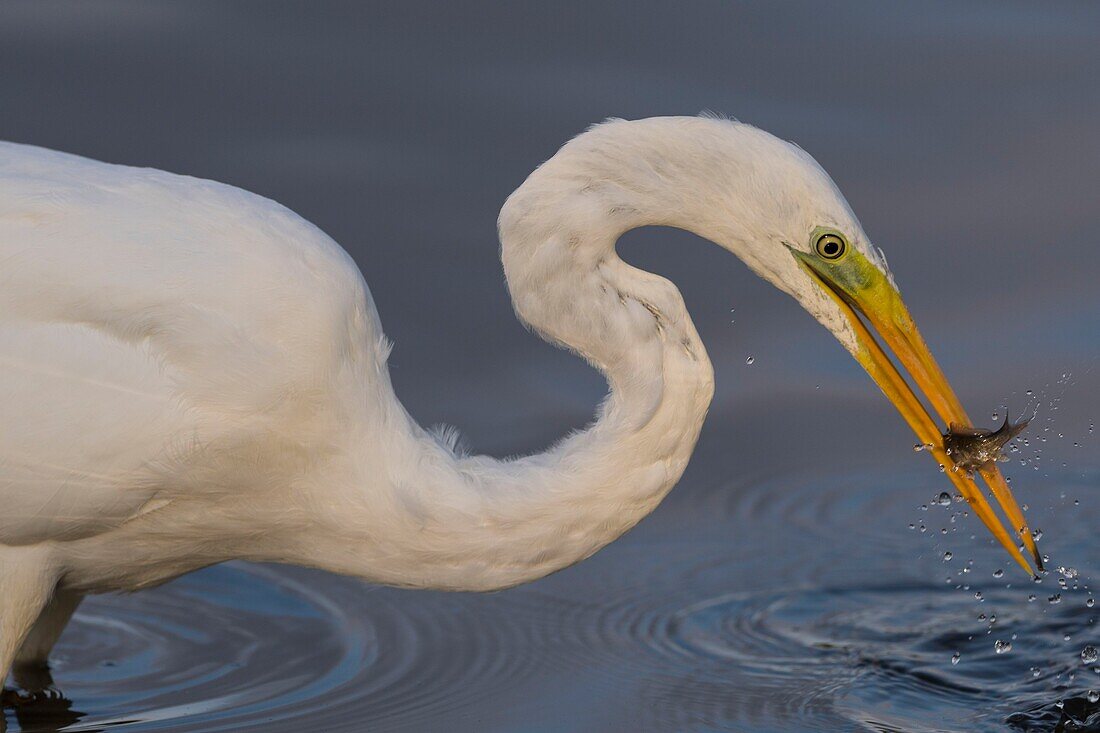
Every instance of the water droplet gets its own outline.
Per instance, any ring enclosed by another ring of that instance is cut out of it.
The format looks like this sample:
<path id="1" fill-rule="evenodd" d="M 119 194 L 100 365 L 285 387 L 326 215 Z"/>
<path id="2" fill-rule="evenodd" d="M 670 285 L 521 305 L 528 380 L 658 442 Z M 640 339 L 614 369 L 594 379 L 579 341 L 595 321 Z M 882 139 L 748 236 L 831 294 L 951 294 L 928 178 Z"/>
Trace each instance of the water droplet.
<path id="1" fill-rule="evenodd" d="M 1076 578 L 1078 574 L 1078 570 L 1073 567 L 1068 567 L 1060 566 L 1056 569 L 1066 578 L 1071 579 Z"/>
<path id="2" fill-rule="evenodd" d="M 995 421 L 999 420 L 999 413 L 995 411 L 995 412 L 992 413 L 991 418 L 994 422 Z"/>
<path id="3" fill-rule="evenodd" d="M 1085 603 L 1086 607 L 1090 608 L 1094 607 L 1095 603 L 1095 599 L 1091 597 L 1089 597 L 1086 601 Z"/>
<path id="4" fill-rule="evenodd" d="M 1028 602 L 1034 602 L 1036 599 L 1036 595 L 1034 594 L 1029 594 L 1027 598 Z"/>
<path id="5" fill-rule="evenodd" d="M 949 506 L 951 503 L 951 495 L 947 492 L 942 492 L 935 498 L 934 503 L 941 506 Z"/>
<path id="6" fill-rule="evenodd" d="M 1086 645 L 1081 652 L 1081 659 L 1084 664 L 1094 664 L 1100 657 L 1100 651 L 1095 647 L 1091 645 Z"/>
<path id="7" fill-rule="evenodd" d="M 945 472 L 945 468 L 944 464 L 938 464 L 938 469 L 941 473 Z"/>
<path id="8" fill-rule="evenodd" d="M 955 652 L 951 658 L 951 665 L 957 665 L 961 658 L 961 654 L 959 652 Z"/>
<path id="9" fill-rule="evenodd" d="M 1095 703 L 1100 702 L 1100 692 L 1093 690 L 1088 690 L 1086 697 L 1089 703 Z"/>
<path id="10" fill-rule="evenodd" d="M 993 577 L 995 578 L 999 578 L 1003 577 L 1004 573 L 1003 569 L 998 569 L 993 572 Z"/>
<path id="11" fill-rule="evenodd" d="M 1048 603 L 1053 604 L 1059 604 L 1061 601 L 1061 596 L 1060 592 L 1048 597 Z"/>
<path id="12" fill-rule="evenodd" d="M 981 591 L 977 591 L 974 593 L 974 597 L 979 601 L 984 601 L 983 595 Z"/>
<path id="13" fill-rule="evenodd" d="M 1029 396 L 1033 395 L 1033 390 L 1029 389 L 1027 389 L 1025 394 Z"/>
<path id="14" fill-rule="evenodd" d="M 997 640 L 994 645 L 994 649 L 997 654 L 1003 654 L 1008 652 L 1012 650 L 1012 645 L 1010 641 Z"/>
<path id="15" fill-rule="evenodd" d="M 752 356 L 750 356 L 746 358 L 745 363 L 748 365 L 752 365 L 756 359 Z"/>
<path id="16" fill-rule="evenodd" d="M 1037 541 L 1042 539 L 1043 534 L 1042 530 L 1037 528 L 1032 532 L 1033 540 Z"/>
<path id="17" fill-rule="evenodd" d="M 1033 677 L 1038 678 L 1041 674 L 1041 670 L 1037 667 L 1032 667 L 1030 671 L 1031 671 Z"/>
<path id="18" fill-rule="evenodd" d="M 943 555 L 943 561 L 947 562 L 951 560 L 954 554 L 950 551 L 946 551 Z"/>
<path id="19" fill-rule="evenodd" d="M 1067 642 L 1071 640 L 1071 635 L 1067 633 L 1063 635 L 1063 641 Z"/>

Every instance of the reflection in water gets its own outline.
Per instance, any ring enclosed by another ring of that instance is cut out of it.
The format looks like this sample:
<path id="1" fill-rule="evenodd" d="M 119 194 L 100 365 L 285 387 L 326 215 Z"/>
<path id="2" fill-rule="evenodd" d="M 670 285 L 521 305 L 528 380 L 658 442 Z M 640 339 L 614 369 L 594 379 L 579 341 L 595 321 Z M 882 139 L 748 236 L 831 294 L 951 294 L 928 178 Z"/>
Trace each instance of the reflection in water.
<path id="1" fill-rule="evenodd" d="M 998 549 L 970 538 L 980 529 L 958 504 L 914 506 L 913 496 L 937 497 L 939 474 L 927 472 L 880 481 L 870 475 L 759 482 L 754 486 L 690 491 L 641 542 L 630 538 L 567 574 L 503 593 L 486 595 L 403 592 L 297 569 L 230 565 L 209 569 L 143 595 L 90 599 L 59 645 L 54 673 L 68 699 L 45 693 L 6 708 L 11 731 L 110 729 L 191 731 L 406 730 L 508 731 L 513 730 L 723 730 L 788 731 L 1095 730 L 1100 711 L 1100 667 L 1082 661 L 1082 649 L 1099 641 L 1091 599 L 1088 530 L 1099 508 L 1071 503 L 1097 482 L 1097 474 L 1053 479 L 1046 492 L 1066 494 L 1061 512 L 1075 512 L 1071 531 L 1051 540 L 1046 549 L 1077 564 L 1077 572 L 1051 573 L 1038 585 L 1007 571 Z M 927 570 L 899 571 L 923 564 L 938 567 L 944 582 L 929 582 Z M 690 532 L 677 524 L 680 516 L 694 517 Z M 905 530 L 915 518 L 929 531 Z"/>
<path id="2" fill-rule="evenodd" d="M 4 690 L 3 703 L 5 708 L 13 712 L 19 730 L 46 733 L 64 730 L 71 730 L 70 726 L 83 718 L 85 714 L 73 709 L 73 703 L 59 691 L 51 689 L 19 694 L 8 690 Z M 100 731 L 104 729 L 95 727 L 80 727 L 84 731 Z M 0 731 L 5 731 L 4 721 L 0 721 Z"/>

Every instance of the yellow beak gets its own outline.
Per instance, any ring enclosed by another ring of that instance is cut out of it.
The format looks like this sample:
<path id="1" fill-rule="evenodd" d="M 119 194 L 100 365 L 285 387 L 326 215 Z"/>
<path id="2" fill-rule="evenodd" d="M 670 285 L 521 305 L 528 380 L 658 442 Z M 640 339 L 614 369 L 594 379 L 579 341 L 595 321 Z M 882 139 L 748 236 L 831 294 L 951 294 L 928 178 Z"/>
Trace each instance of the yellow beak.
<path id="1" fill-rule="evenodd" d="M 1025 571 L 1034 577 L 1034 571 L 970 474 L 958 468 L 943 447 L 943 434 L 924 406 L 861 319 L 862 315 L 894 353 L 944 423 L 971 426 L 969 418 L 929 350 L 896 289 L 876 266 L 852 247 L 840 260 L 833 261 L 791 248 L 792 253 L 810 275 L 838 305 L 857 336 L 857 349 L 852 353 L 898 410 L 922 443 L 944 469 L 948 477 L 992 534 Z M 997 465 L 991 462 L 984 465 L 979 472 L 1039 570 L 1043 569 L 1042 559 L 1025 518 Z"/>

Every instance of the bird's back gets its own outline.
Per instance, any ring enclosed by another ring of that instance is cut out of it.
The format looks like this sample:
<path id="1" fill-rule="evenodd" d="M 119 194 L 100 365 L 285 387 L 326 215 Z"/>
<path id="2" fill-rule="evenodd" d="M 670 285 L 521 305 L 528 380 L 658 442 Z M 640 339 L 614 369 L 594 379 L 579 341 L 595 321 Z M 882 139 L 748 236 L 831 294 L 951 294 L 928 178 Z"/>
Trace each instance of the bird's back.
<path id="1" fill-rule="evenodd" d="M 25 544 L 50 539 L 75 539 L 107 531 L 178 496 L 200 465 L 209 474 L 217 445 L 252 443 L 290 423 L 300 424 L 304 437 L 338 397 L 333 390 L 380 371 L 363 368 L 362 360 L 384 361 L 384 341 L 364 282 L 348 255 L 314 226 L 274 202 L 230 186 L 154 170 L 111 165 L 28 146 L 0 142 L 0 507 L 0 544 Z"/>

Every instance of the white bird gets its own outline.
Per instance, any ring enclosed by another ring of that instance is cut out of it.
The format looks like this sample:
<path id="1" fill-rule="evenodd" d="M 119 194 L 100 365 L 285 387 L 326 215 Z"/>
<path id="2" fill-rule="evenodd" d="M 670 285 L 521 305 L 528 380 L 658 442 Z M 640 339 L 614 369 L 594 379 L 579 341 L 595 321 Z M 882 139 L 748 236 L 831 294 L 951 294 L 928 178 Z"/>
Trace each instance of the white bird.
<path id="1" fill-rule="evenodd" d="M 622 233 L 647 224 L 679 227 L 715 242 L 800 303 L 864 366 L 940 463 L 952 467 L 936 424 L 868 330 L 876 328 L 945 423 L 971 424 L 909 317 L 883 260 L 827 173 L 803 150 L 749 125 L 711 118 L 672 117 L 601 123 L 567 143 L 508 198 L 499 215 L 500 253 L 517 316 L 545 339 L 578 353 L 606 376 L 610 391 L 591 426 L 537 455 L 505 460 L 457 454 L 449 441 L 419 427 L 394 394 L 387 368 L 388 346 L 367 286 L 352 259 L 318 228 L 270 200 L 218 183 L 153 170 L 112 165 L 30 146 L 0 143 L 0 674 L 41 665 L 84 594 L 142 589 L 229 559 L 299 564 L 404 587 L 483 591 L 523 584 L 588 557 L 651 513 L 680 477 L 693 450 L 713 393 L 713 369 L 675 285 L 620 260 L 614 246 Z M 1021 567 L 1031 568 L 969 474 L 948 470 L 946 474 Z M 1026 548 L 1038 558 L 1021 511 L 992 463 L 981 471 Z"/>

